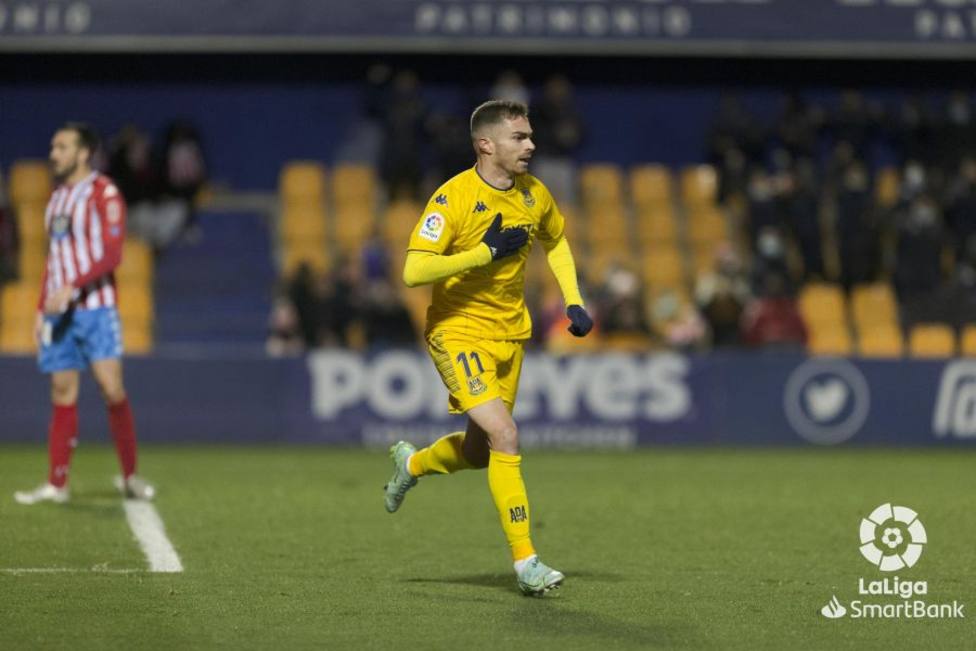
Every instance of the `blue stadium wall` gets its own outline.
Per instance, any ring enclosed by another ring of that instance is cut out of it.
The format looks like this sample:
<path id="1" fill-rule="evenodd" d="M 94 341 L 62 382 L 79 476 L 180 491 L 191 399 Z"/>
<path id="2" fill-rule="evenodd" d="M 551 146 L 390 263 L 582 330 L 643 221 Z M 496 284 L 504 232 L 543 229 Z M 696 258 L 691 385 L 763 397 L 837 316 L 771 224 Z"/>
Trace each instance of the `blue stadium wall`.
<path id="1" fill-rule="evenodd" d="M 809 100 L 835 107 L 840 87 L 865 88 L 871 98 L 890 106 L 907 92 L 919 90 L 941 93 L 958 86 L 971 87 L 970 75 L 961 62 L 869 63 L 652 59 L 522 59 L 453 57 L 451 63 L 432 57 L 340 57 L 302 56 L 228 57 L 88 56 L 81 57 L 9 55 L 0 61 L 0 152 L 0 169 L 7 169 L 15 159 L 44 157 L 52 131 L 67 119 L 86 120 L 108 136 L 130 122 L 157 133 L 173 118 L 188 118 L 200 127 L 214 180 L 238 190 L 274 190 L 281 165 L 289 159 L 308 158 L 332 162 L 355 128 L 363 102 L 361 81 L 369 64 L 384 59 L 395 68 L 417 69 L 430 109 L 464 115 L 488 95 L 491 82 L 499 72 L 510 67 L 522 71 L 535 91 L 550 73 L 566 73 L 576 82 L 578 104 L 586 124 L 586 137 L 578 157 L 582 162 L 609 161 L 624 164 L 652 161 L 678 166 L 703 160 L 707 129 L 723 91 L 734 89 L 762 124 L 772 125 L 786 89 L 800 89 Z M 874 162 L 889 163 L 890 152 L 879 151 Z"/>
<path id="2" fill-rule="evenodd" d="M 537 353 L 527 356 L 516 413 L 525 445 L 628 448 L 636 445 L 917 446 L 956 446 L 976 443 L 976 360 L 879 361 L 809 358 L 801 355 L 724 353 L 695 357 L 669 353 L 643 356 L 606 354 L 558 358 Z M 457 428 L 459 420 L 446 414 L 446 394 L 428 359 L 416 351 L 387 351 L 367 356 L 333 349 L 297 359 L 226 359 L 130 358 L 125 373 L 141 440 L 157 443 L 275 443 L 385 445 L 402 438 L 422 443 Z M 47 380 L 37 372 L 32 358 L 0 358 L 0 441 L 44 442 L 49 413 Z M 89 379 L 83 386 L 81 405 L 81 441 L 107 441 L 107 422 L 97 391 Z"/>

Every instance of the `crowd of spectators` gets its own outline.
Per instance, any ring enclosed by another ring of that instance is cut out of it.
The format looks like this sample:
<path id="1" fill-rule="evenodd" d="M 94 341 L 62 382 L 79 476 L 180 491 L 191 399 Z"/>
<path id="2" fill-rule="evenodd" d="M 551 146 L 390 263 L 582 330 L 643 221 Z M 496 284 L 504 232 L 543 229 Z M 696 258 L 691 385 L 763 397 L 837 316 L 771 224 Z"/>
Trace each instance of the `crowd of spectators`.
<path id="1" fill-rule="evenodd" d="M 199 230 L 195 222 L 194 204 L 196 197 L 207 181 L 207 168 L 200 134 L 193 124 L 183 120 L 177 120 L 168 124 L 155 144 L 147 132 L 135 125 L 127 125 L 108 141 L 106 171 L 116 182 L 127 201 L 129 210 L 128 227 L 132 234 L 144 240 L 160 253 L 182 237 L 194 238 L 199 236 Z"/>
<path id="2" fill-rule="evenodd" d="M 802 349 L 808 335 L 795 298 L 805 282 L 821 280 L 836 282 L 849 290 L 854 284 L 883 280 L 894 284 L 905 325 L 936 319 L 957 325 L 976 320 L 976 120 L 968 93 L 957 91 L 938 101 L 911 94 L 886 107 L 853 90 L 842 92 L 832 108 L 795 93 L 783 94 L 778 116 L 757 119 L 734 94 L 723 95 L 708 131 L 703 159 L 719 172 L 719 200 L 733 227 L 729 242 L 718 249 L 713 268 L 692 278 L 691 294 L 645 287 L 635 270 L 613 265 L 601 277 L 581 276 L 600 334 L 643 336 L 648 345 L 692 349 L 769 346 Z M 428 107 L 415 74 L 376 66 L 366 82 L 364 119 L 345 150 L 377 166 L 389 197 L 423 200 L 439 182 L 471 165 L 472 157 L 465 116 Z M 291 319 L 304 346 L 350 343 L 350 327 L 364 344 L 392 345 L 417 341 L 417 323 L 411 327 L 406 309 L 398 311 L 400 337 L 369 324 L 376 313 L 388 324 L 397 301 L 398 269 L 366 279 L 364 260 L 345 260 L 329 278 L 310 279 L 302 271 L 289 288 Z M 578 199 L 576 171 L 585 128 L 570 82 L 560 75 L 548 79 L 533 93 L 517 73 L 506 71 L 492 85 L 490 96 L 530 102 L 537 146 L 532 172 L 544 179 L 562 205 L 573 207 Z M 534 342 L 542 346 L 563 324 L 559 297 L 530 291 L 526 297 L 537 324 Z M 579 257 L 581 275 L 588 271 L 584 248 Z M 886 181 L 880 169 L 897 170 Z"/>
<path id="3" fill-rule="evenodd" d="M 305 263 L 275 293 L 269 325 L 267 351 L 274 356 L 294 354 L 311 349 L 330 346 L 357 349 L 378 349 L 416 346 L 419 334 L 398 289 L 399 272 L 390 266 L 389 257 L 381 246 L 365 247 L 359 256 L 342 257 L 331 272 L 319 275 Z"/>
<path id="4" fill-rule="evenodd" d="M 732 94 L 723 98 L 708 137 L 708 159 L 720 172 L 720 198 L 729 209 L 745 241 L 744 253 L 753 259 L 752 296 L 765 297 L 772 290 L 788 299 L 804 281 L 815 280 L 837 281 L 849 290 L 855 284 L 881 280 L 893 283 L 902 311 L 903 326 L 938 319 L 958 326 L 976 318 L 972 300 L 946 300 L 947 295 L 961 299 L 972 293 L 976 254 L 976 151 L 976 122 L 969 94 L 959 91 L 936 103 L 914 94 L 887 108 L 856 91 L 844 91 L 835 110 L 807 102 L 798 93 L 783 96 L 781 113 L 769 124 L 754 118 Z M 743 335 L 736 343 L 754 343 L 756 339 Z M 896 170 L 887 180 L 879 170 Z M 788 314 L 782 321 L 795 321 L 795 314 Z"/>
<path id="5" fill-rule="evenodd" d="M 93 158 L 92 167 L 114 179 L 128 204 L 127 231 L 147 242 L 159 253 L 181 238 L 199 237 L 199 230 L 195 224 L 194 204 L 201 190 L 207 182 L 207 169 L 201 138 L 196 128 L 188 121 L 176 120 L 166 126 L 155 144 L 147 132 L 133 124 L 127 125 L 101 144 Z M 16 278 L 19 252 L 19 236 L 16 216 L 5 197 L 4 184 L 0 177 L 0 283 Z"/>

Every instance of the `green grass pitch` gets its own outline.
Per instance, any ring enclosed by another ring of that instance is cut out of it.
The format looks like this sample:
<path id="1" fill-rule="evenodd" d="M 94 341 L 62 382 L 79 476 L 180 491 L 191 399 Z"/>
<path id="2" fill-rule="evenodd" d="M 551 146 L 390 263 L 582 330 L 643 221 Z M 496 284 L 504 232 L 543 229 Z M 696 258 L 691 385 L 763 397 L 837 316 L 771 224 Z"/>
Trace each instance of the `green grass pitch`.
<path id="1" fill-rule="evenodd" d="M 109 480 L 117 468 L 110 448 L 88 445 L 76 451 L 71 505 L 22 507 L 10 495 L 41 480 L 46 457 L 42 447 L 0 446 L 0 648 L 7 649 L 519 649 L 973 649 L 976 590 L 975 453 L 961 450 L 754 450 L 652 449 L 629 453 L 527 451 L 522 464 L 531 502 L 534 539 L 544 560 L 568 575 L 557 595 L 535 600 L 518 595 L 483 471 L 422 479 L 395 516 L 383 511 L 381 487 L 390 472 L 385 452 L 315 448 L 151 447 L 142 449 L 142 472 L 159 486 L 157 508 L 186 569 L 182 574 L 150 574 Z M 881 578 L 858 552 L 859 520 L 885 501 L 917 509 L 930 537 L 919 563 L 899 577 L 929 582 L 929 602 L 961 600 L 967 617 L 960 620 L 825 619 L 819 610 L 835 593 L 843 603 L 856 598 L 858 577 Z M 23 568 L 64 568 L 63 573 L 17 573 Z"/>

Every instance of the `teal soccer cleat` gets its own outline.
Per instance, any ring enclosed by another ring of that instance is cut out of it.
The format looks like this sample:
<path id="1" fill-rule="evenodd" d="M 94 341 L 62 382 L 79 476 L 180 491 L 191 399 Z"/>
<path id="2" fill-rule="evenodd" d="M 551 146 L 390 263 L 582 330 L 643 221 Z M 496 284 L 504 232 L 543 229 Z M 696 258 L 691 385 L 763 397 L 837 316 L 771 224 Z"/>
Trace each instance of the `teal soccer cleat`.
<path id="1" fill-rule="evenodd" d="M 390 455 L 394 468 L 393 476 L 385 486 L 385 507 L 388 513 L 395 513 L 403 502 L 406 492 L 417 484 L 417 478 L 411 475 L 407 467 L 407 460 L 417 450 L 414 446 L 404 441 L 400 441 L 390 448 Z"/>
<path id="2" fill-rule="evenodd" d="M 536 556 L 524 564 L 520 571 L 516 572 L 518 585 L 523 594 L 531 596 L 542 596 L 551 590 L 559 588 L 565 578 L 562 573 L 545 565 Z"/>

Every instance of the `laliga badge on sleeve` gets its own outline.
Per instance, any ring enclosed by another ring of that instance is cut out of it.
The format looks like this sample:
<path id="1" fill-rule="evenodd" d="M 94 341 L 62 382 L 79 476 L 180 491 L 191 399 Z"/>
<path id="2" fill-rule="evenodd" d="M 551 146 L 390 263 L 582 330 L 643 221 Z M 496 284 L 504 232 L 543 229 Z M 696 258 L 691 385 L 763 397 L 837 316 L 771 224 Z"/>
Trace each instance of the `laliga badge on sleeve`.
<path id="1" fill-rule="evenodd" d="M 434 212 L 426 216 L 419 232 L 419 236 L 432 242 L 438 242 L 443 232 L 445 221 L 443 216 L 439 213 Z"/>

